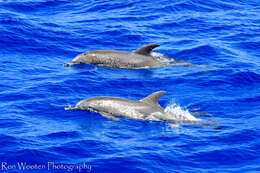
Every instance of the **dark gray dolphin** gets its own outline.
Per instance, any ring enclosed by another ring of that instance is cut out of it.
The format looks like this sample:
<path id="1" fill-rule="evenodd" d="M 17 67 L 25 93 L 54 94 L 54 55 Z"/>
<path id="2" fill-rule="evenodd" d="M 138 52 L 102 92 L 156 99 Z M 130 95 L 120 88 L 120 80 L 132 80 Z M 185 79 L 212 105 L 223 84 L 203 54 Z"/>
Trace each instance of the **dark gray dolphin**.
<path id="1" fill-rule="evenodd" d="M 69 107 L 64 110 L 85 110 L 99 113 L 105 117 L 114 120 L 118 120 L 117 116 L 120 116 L 132 119 L 142 120 L 146 120 L 165 121 L 172 123 L 179 122 L 198 122 L 202 119 L 198 119 L 191 115 L 184 117 L 186 118 L 181 118 L 177 116 L 174 116 L 165 111 L 165 110 L 158 102 L 159 98 L 167 92 L 165 91 L 159 91 L 154 93 L 140 100 L 134 101 L 136 100 L 129 100 L 121 98 L 109 97 L 96 97 L 88 99 L 83 100 L 77 103 L 75 107 Z"/>
<path id="2" fill-rule="evenodd" d="M 167 66 L 168 64 L 161 62 L 154 57 L 150 55 L 151 51 L 155 48 L 161 46 L 158 44 L 148 44 L 132 52 L 128 52 L 109 50 L 99 50 L 91 51 L 80 54 L 73 59 L 71 63 L 66 63 L 63 65 L 68 66 L 78 64 L 90 64 L 107 67 L 116 68 L 132 69 L 149 68 L 153 68 L 158 67 Z"/>

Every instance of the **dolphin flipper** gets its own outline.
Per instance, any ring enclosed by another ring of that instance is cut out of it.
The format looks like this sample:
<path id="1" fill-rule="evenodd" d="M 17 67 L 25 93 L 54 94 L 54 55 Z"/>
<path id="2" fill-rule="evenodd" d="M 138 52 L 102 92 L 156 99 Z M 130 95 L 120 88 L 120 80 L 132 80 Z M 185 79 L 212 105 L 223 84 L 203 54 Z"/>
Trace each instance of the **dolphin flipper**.
<path id="1" fill-rule="evenodd" d="M 119 120 L 121 119 L 117 118 L 114 116 L 108 113 L 102 112 L 99 113 L 104 117 L 108 118 L 109 119 L 115 120 Z"/>
<path id="2" fill-rule="evenodd" d="M 150 44 L 146 45 L 132 52 L 139 54 L 147 56 L 149 56 L 152 50 L 155 48 L 161 46 L 158 44 Z"/>

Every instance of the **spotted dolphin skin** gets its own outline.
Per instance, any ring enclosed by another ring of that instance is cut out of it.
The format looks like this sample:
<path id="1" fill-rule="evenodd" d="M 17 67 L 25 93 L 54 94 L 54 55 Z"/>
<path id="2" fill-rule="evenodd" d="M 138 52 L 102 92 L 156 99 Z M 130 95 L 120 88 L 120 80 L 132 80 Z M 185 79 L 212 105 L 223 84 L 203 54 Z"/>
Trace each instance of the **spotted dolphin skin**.
<path id="1" fill-rule="evenodd" d="M 79 64 L 91 64 L 105 67 L 118 68 L 130 69 L 151 68 L 167 66 L 168 64 L 161 62 L 154 57 L 150 55 L 151 51 L 155 48 L 161 46 L 158 44 L 148 44 L 132 52 L 127 52 L 111 50 L 96 50 L 83 53 L 78 55 L 69 63 L 65 63 L 64 65 L 67 66 Z"/>
<path id="2" fill-rule="evenodd" d="M 165 121 L 171 124 L 178 122 L 196 122 L 196 123 L 201 121 L 201 119 L 198 119 L 191 115 L 191 116 L 185 119 L 176 118 L 176 116 L 169 115 L 165 110 L 158 102 L 159 98 L 167 92 L 165 91 L 157 91 L 144 98 L 140 100 L 129 100 L 121 98 L 109 97 L 96 97 L 88 99 L 83 100 L 77 103 L 75 107 L 69 107 L 64 110 L 85 110 L 99 113 L 103 116 L 107 118 L 115 120 L 119 120 L 118 117 L 124 117 L 132 119 L 141 120 L 146 120 Z"/>

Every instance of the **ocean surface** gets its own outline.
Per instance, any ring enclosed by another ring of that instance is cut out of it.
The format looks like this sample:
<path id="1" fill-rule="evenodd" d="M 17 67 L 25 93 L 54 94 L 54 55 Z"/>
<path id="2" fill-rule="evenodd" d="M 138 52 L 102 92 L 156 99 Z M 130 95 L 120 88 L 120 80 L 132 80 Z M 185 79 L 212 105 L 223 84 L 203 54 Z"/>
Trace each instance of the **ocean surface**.
<path id="1" fill-rule="evenodd" d="M 99 173 L 114 172 L 154 173 L 193 172 L 260 172 L 260 0 L 181 0 L 177 1 L 165 0 L 157 1 L 135 0 L 74 1 L 66 0 L 1 0 L 0 5 L 0 123 L 0 172 L 95 172 Z M 122 118 L 118 121 L 107 119 L 98 114 L 84 111 L 64 111 L 65 107 L 71 106 L 83 99 L 98 96 L 110 96 L 138 100 L 160 89 L 169 92 L 159 100 L 161 105 L 180 115 L 189 115 L 195 112 L 209 115 L 197 117 L 204 120 L 217 123 L 220 128 L 200 125 L 187 125 L 180 123 L 175 129 L 165 122 L 135 120 Z M 63 63 L 70 62 L 76 55 L 90 50 L 109 49 L 124 51 L 132 51 L 148 43 L 156 43 L 161 45 L 153 54 L 180 62 L 186 62 L 199 65 L 190 67 L 168 67 L 134 70 L 105 68 L 92 65 L 83 65 L 64 68 Z M 21 168 L 21 164 L 28 165 Z"/>

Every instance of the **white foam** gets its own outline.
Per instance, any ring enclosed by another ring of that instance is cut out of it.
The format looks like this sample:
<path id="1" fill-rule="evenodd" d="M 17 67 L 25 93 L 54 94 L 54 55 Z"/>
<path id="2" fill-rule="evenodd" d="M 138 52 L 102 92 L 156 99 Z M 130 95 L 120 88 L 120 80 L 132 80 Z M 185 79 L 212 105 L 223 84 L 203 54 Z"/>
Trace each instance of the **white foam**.
<path id="1" fill-rule="evenodd" d="M 157 112 L 153 113 L 147 117 L 146 118 L 146 119 L 156 121 L 161 121 L 178 122 L 189 123 L 201 121 L 201 119 L 199 119 L 193 116 L 189 111 L 184 109 L 179 105 L 178 105 L 173 101 L 165 108 L 164 112 L 166 113 Z"/>
<path id="2" fill-rule="evenodd" d="M 165 109 L 166 115 L 169 120 L 174 120 L 182 122 L 188 121 L 189 122 L 199 121 L 201 120 L 197 118 L 192 115 L 189 111 L 190 110 L 186 110 L 184 109 L 179 105 L 177 105 L 173 100 Z"/>
<path id="3" fill-rule="evenodd" d="M 169 64 L 176 62 L 175 61 L 173 58 L 169 58 L 165 56 L 161 53 L 156 52 L 152 52 L 151 55 L 160 61 L 164 63 Z"/>

